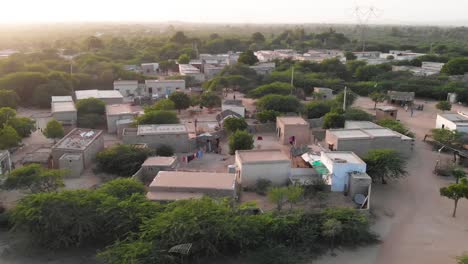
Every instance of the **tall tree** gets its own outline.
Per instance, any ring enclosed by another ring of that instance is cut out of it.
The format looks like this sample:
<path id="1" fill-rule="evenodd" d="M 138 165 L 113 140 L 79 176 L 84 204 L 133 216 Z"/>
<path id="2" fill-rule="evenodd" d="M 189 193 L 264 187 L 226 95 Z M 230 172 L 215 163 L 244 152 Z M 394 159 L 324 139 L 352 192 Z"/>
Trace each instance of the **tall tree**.
<path id="1" fill-rule="evenodd" d="M 88 51 L 89 50 L 93 50 L 102 49 L 104 46 L 103 41 L 99 38 L 95 36 L 89 36 L 85 41 L 85 45 Z"/>
<path id="2" fill-rule="evenodd" d="M 0 107 L 7 107 L 15 109 L 17 107 L 18 101 L 18 97 L 15 91 L 11 90 L 0 89 Z"/>
<path id="3" fill-rule="evenodd" d="M 2 128 L 0 128 L 0 149 L 7 149 L 12 148 L 18 146 L 21 140 L 21 138 L 18 134 L 15 129 L 10 126 L 7 125 Z"/>
<path id="4" fill-rule="evenodd" d="M 237 150 L 249 150 L 253 148 L 254 147 L 253 142 L 254 144 L 253 136 L 247 132 L 238 130 L 233 133 L 233 134 L 229 136 L 229 144 L 228 142 L 229 148 L 229 152 L 231 155 L 235 154 L 236 149 Z"/>
<path id="5" fill-rule="evenodd" d="M 378 92 L 374 92 L 370 94 L 369 97 L 374 103 L 374 109 L 376 109 L 378 103 L 385 102 L 383 101 L 387 100 L 387 95 L 383 93 Z"/>
<path id="6" fill-rule="evenodd" d="M 147 112 L 155 110 L 174 110 L 176 109 L 176 105 L 175 104 L 172 100 L 168 99 L 161 99 L 159 100 L 151 106 L 145 109 L 146 113 Z"/>
<path id="7" fill-rule="evenodd" d="M 405 169 L 406 165 L 406 160 L 399 153 L 392 149 L 376 149 L 368 152 L 366 156 L 363 159 L 367 165 L 367 172 L 372 178 L 375 182 L 377 179 L 381 179 L 382 183 L 385 184 L 387 178 L 399 178 L 406 175 L 407 173 Z"/>
<path id="8" fill-rule="evenodd" d="M 179 120 L 176 113 L 173 111 L 167 111 L 162 110 L 158 111 L 150 111 L 146 112 L 142 115 L 137 117 L 136 119 L 136 123 L 140 125 L 147 124 L 178 124 Z"/>
<path id="9" fill-rule="evenodd" d="M 174 92 L 169 96 L 169 100 L 171 100 L 175 105 L 175 110 L 176 108 L 179 112 L 179 114 L 181 110 L 186 109 L 189 107 L 190 107 L 191 101 L 190 97 L 186 94 L 182 92 Z"/>
<path id="10" fill-rule="evenodd" d="M 255 55 L 252 50 L 246 50 L 246 51 L 242 53 L 239 57 L 238 62 L 241 63 L 248 65 L 253 65 L 259 61 L 258 59 Z"/>
<path id="11" fill-rule="evenodd" d="M 436 104 L 436 108 L 439 110 L 444 111 L 442 112 L 449 111 L 450 111 L 452 107 L 451 103 L 447 101 L 440 101 Z"/>
<path id="12" fill-rule="evenodd" d="M 265 41 L 265 37 L 262 33 L 258 32 L 256 32 L 252 34 L 251 39 L 254 43 L 264 43 Z"/>
<path id="13" fill-rule="evenodd" d="M 30 164 L 14 170 L 5 178 L 3 188 L 8 189 L 28 189 L 31 193 L 46 192 L 53 192 L 64 186 L 63 177 L 67 172 L 63 170 L 45 169 L 41 165 L 37 164 Z"/>
<path id="14" fill-rule="evenodd" d="M 224 128 L 229 132 L 227 133 L 232 133 L 239 130 L 246 130 L 248 127 L 248 125 L 244 118 L 228 117 L 224 120 L 223 124 Z"/>
<path id="15" fill-rule="evenodd" d="M 61 123 L 54 119 L 53 119 L 48 122 L 44 131 L 44 135 L 48 138 L 54 139 L 54 141 L 59 138 L 62 138 L 64 135 L 64 131 L 63 127 Z"/>
<path id="16" fill-rule="evenodd" d="M 178 58 L 178 60 L 177 60 L 179 64 L 188 64 L 190 61 L 190 56 L 186 54 L 181 54 Z"/>
<path id="17" fill-rule="evenodd" d="M 212 109 L 210 108 L 221 106 L 221 99 L 219 96 L 212 92 L 204 92 L 201 96 L 200 101 L 200 105 L 207 108 Z"/>
<path id="18" fill-rule="evenodd" d="M 468 181 L 467 179 L 463 179 L 458 183 L 452 184 L 446 187 L 442 187 L 440 190 L 440 195 L 448 198 L 454 201 L 454 207 L 452 215 L 452 217 L 456 217 L 456 213 L 459 200 L 463 198 L 468 199 Z"/>

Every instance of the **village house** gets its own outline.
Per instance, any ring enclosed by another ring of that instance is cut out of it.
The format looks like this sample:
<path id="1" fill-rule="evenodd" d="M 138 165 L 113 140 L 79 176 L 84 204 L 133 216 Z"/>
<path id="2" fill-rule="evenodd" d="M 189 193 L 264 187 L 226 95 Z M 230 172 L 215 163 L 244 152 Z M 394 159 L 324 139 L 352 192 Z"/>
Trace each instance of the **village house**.
<path id="1" fill-rule="evenodd" d="M 195 147 L 195 140 L 190 140 L 188 130 L 186 126 L 182 124 L 166 124 L 162 125 L 140 125 L 136 128 L 124 128 L 122 136 L 124 144 L 147 144 L 148 147 L 156 149 L 158 146 L 165 145 L 172 147 L 175 152 L 182 153 L 191 152 Z"/>
<path id="2" fill-rule="evenodd" d="M 86 129 L 82 128 L 75 128 L 53 146 L 51 154 L 53 167 L 57 169 L 66 169 L 71 171 L 71 175 L 80 175 L 76 172 L 81 172 L 85 169 L 91 166 L 93 160 L 96 156 L 96 154 L 104 149 L 104 144 L 103 131 L 99 130 Z"/>
<path id="3" fill-rule="evenodd" d="M 276 122 L 276 128 L 277 136 L 282 144 L 304 145 L 310 142 L 311 135 L 309 127 L 309 123 L 301 117 L 297 116 L 280 116 L 282 117 L 277 117 Z"/>
<path id="4" fill-rule="evenodd" d="M 456 113 L 451 113 L 437 114 L 436 123 L 435 129 L 436 128 L 443 129 L 447 129 L 460 132 L 468 133 L 468 115 L 463 112 L 460 112 Z"/>
<path id="5" fill-rule="evenodd" d="M 265 75 L 269 74 L 274 71 L 275 67 L 275 63 L 273 62 L 270 62 L 266 63 L 261 63 L 254 65 L 248 67 L 253 70 L 259 75 Z"/>
<path id="6" fill-rule="evenodd" d="M 291 161 L 288 156 L 278 149 L 266 149 L 264 150 L 237 150 L 235 154 L 235 164 L 240 184 L 244 187 L 255 187 L 258 180 L 263 179 L 271 181 L 275 185 L 283 185 L 288 182 L 291 171 Z"/>
<path id="7" fill-rule="evenodd" d="M 153 97 L 154 98 L 165 98 L 171 94 L 177 91 L 184 92 L 186 91 L 186 85 L 185 80 L 145 80 L 145 86 L 146 86 L 145 90 L 146 94 Z"/>
<path id="8" fill-rule="evenodd" d="M 185 76 L 190 76 L 194 78 L 195 80 L 196 81 L 201 83 L 201 82 L 205 81 L 205 76 L 201 71 L 200 69 L 190 64 L 179 64 L 179 71 L 180 75 Z"/>
<path id="9" fill-rule="evenodd" d="M 155 176 L 159 171 L 169 171 L 174 170 L 177 166 L 178 164 L 177 157 L 173 156 L 174 157 L 153 156 L 152 157 L 148 157 L 141 166 L 141 172 L 140 172 L 143 177 Z"/>
<path id="10" fill-rule="evenodd" d="M 359 123 L 348 122 L 348 128 L 340 129 L 330 129 L 326 131 L 326 137 L 325 139 L 328 149 L 338 151 L 351 151 L 362 157 L 366 155 L 370 150 L 379 149 L 393 149 L 405 156 L 410 156 L 413 147 L 414 141 L 413 139 L 387 128 L 384 128 L 370 122 L 359 121 Z"/>
<path id="11" fill-rule="evenodd" d="M 398 110 L 396 107 L 390 106 L 380 106 L 376 108 L 376 120 L 389 119 L 397 120 L 397 114 Z"/>
<path id="12" fill-rule="evenodd" d="M 242 102 L 242 100 L 224 100 L 221 107 L 221 111 L 230 110 L 240 115 L 241 117 L 245 117 L 245 108 Z"/>
<path id="13" fill-rule="evenodd" d="M 226 197 L 236 199 L 238 198 L 238 188 L 235 174 L 231 173 L 203 172 L 173 171 L 159 171 L 149 186 L 148 194 L 146 195 L 149 200 L 156 201 L 173 201 L 187 199 L 200 198 L 204 196 L 217 197 Z"/>
<path id="14" fill-rule="evenodd" d="M 94 98 L 102 100 L 105 104 L 119 104 L 123 103 L 123 97 L 121 93 L 119 91 L 115 90 L 77 90 L 79 91 L 75 91 L 75 97 L 77 101 L 83 99 Z"/>
<path id="15" fill-rule="evenodd" d="M 388 101 L 394 104 L 412 104 L 415 98 L 415 93 L 413 92 L 405 92 L 393 91 L 389 90 L 387 93 L 388 97 Z"/>
<path id="16" fill-rule="evenodd" d="M 106 116 L 108 133 L 117 133 L 118 130 L 118 126 L 117 121 L 122 120 L 133 120 L 137 115 L 138 117 L 139 112 L 134 110 L 134 108 L 129 104 L 114 104 L 110 105 L 106 105 Z"/>
<path id="17" fill-rule="evenodd" d="M 51 96 L 51 107 L 52 117 L 64 125 L 69 125 L 71 126 L 76 125 L 77 119 L 77 110 L 71 96 Z"/>
<path id="18" fill-rule="evenodd" d="M 142 92 L 139 91 L 139 84 L 137 80 L 115 80 L 113 84 L 114 90 L 119 91 L 123 96 L 128 97 L 138 95 Z"/>
<path id="19" fill-rule="evenodd" d="M 9 173 L 12 169 L 12 164 L 11 157 L 9 151 L 5 150 L 0 150 L 0 175 L 4 175 Z"/>

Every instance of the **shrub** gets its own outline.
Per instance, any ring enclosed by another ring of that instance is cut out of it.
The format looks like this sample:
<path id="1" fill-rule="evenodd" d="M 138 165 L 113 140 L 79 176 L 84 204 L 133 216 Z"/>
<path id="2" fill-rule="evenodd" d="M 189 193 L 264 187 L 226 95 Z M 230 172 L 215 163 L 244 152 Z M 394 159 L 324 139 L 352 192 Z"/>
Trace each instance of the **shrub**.
<path id="1" fill-rule="evenodd" d="M 156 155 L 161 156 L 169 157 L 174 155 L 174 151 L 172 147 L 168 145 L 161 145 L 156 148 Z"/>
<path id="2" fill-rule="evenodd" d="M 281 114 L 279 112 L 272 110 L 262 110 L 264 111 L 257 112 L 256 115 L 256 119 L 262 123 L 272 122 L 276 122 L 276 118 Z"/>
<path id="3" fill-rule="evenodd" d="M 272 183 L 270 180 L 261 178 L 256 181 L 255 189 L 256 193 L 262 195 L 266 195 L 266 194 Z"/>

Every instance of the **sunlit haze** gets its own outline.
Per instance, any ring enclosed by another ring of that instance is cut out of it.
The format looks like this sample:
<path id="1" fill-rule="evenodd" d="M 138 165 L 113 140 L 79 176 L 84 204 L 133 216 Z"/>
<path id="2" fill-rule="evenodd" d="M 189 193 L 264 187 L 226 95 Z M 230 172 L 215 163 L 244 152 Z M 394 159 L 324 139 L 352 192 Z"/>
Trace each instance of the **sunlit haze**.
<path id="1" fill-rule="evenodd" d="M 271 0 L 242 0 L 230 1 L 208 0 L 195 1 L 189 0 L 179 0 L 161 1 L 139 0 L 128 1 L 120 0 L 88 0 L 74 1 L 52 0 L 2 0 L 0 6 L 1 11 L 0 23 L 56 22 L 93 21 L 138 21 L 153 22 L 176 21 L 192 22 L 265 23 L 356 23 L 356 18 L 354 10 L 356 6 L 361 6 L 364 10 L 371 6 L 377 8 L 376 16 L 370 16 L 370 23 L 377 24 L 425 24 L 448 25 L 467 25 L 466 12 L 468 8 L 468 1 L 458 0 L 433 1 L 421 0 L 385 0 L 375 1 L 363 0 L 359 1 L 339 0 L 316 1 L 312 0 L 291 0 L 287 1 Z"/>

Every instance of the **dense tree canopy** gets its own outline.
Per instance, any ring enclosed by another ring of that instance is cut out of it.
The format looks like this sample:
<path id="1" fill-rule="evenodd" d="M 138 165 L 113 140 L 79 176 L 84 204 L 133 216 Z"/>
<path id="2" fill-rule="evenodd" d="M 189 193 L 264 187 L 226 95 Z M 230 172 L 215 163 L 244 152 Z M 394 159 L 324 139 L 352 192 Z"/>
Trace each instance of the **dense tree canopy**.
<path id="1" fill-rule="evenodd" d="M 280 95 L 270 94 L 272 95 L 267 95 L 259 99 L 256 103 L 257 107 L 261 110 L 272 110 L 284 113 L 291 112 L 298 112 L 301 108 L 301 104 L 297 97 L 288 95 Z"/>
<path id="2" fill-rule="evenodd" d="M 31 193 L 46 192 L 53 192 L 64 186 L 63 179 L 67 172 L 63 170 L 47 169 L 38 164 L 31 164 L 16 169 L 12 171 L 9 175 L 7 175 L 3 184 L 2 187 L 6 189 L 28 189 Z"/>
<path id="3" fill-rule="evenodd" d="M 98 165 L 98 169 L 104 172 L 120 176 L 129 177 L 138 171 L 145 160 L 151 155 L 151 150 L 144 148 L 140 148 L 130 145 L 119 144 L 106 149 L 102 151 L 97 154 L 96 159 Z"/>
<path id="4" fill-rule="evenodd" d="M 149 110 L 151 111 L 147 111 L 142 115 L 137 117 L 136 120 L 137 124 L 143 125 L 144 124 L 178 124 L 179 120 L 176 113 L 174 111 L 158 110 Z"/>
<path id="5" fill-rule="evenodd" d="M 228 142 L 229 148 L 229 152 L 232 156 L 234 154 L 236 150 L 249 150 L 253 148 L 254 147 L 253 143 L 254 143 L 253 137 L 254 136 L 247 132 L 248 131 L 237 130 L 229 136 L 229 144 Z"/>

